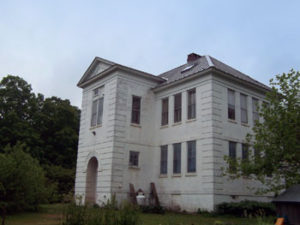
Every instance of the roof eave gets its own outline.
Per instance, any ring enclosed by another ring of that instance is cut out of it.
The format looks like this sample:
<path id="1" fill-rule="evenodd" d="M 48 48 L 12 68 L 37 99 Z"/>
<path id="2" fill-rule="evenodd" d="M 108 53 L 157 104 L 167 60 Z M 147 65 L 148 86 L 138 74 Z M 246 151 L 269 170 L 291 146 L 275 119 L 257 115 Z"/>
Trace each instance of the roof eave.
<path id="1" fill-rule="evenodd" d="M 83 88 L 100 79 L 101 79 L 115 71 L 119 70 L 122 71 L 136 75 L 142 76 L 144 78 L 155 81 L 159 83 L 161 83 L 165 81 L 166 80 L 162 78 L 151 74 L 128 67 L 118 64 L 116 64 L 96 75 L 92 78 L 84 82 L 79 82 L 77 85 L 78 87 Z"/>

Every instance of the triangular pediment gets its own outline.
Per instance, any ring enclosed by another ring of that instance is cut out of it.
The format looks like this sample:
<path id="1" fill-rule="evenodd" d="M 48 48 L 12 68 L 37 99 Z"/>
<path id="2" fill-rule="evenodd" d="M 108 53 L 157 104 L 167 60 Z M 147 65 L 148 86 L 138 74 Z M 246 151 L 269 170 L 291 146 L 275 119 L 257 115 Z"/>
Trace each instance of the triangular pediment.
<path id="1" fill-rule="evenodd" d="M 86 71 L 78 83 L 78 85 L 79 85 L 91 79 L 102 72 L 108 69 L 116 63 L 114 63 L 109 61 L 98 57 L 96 57 Z"/>

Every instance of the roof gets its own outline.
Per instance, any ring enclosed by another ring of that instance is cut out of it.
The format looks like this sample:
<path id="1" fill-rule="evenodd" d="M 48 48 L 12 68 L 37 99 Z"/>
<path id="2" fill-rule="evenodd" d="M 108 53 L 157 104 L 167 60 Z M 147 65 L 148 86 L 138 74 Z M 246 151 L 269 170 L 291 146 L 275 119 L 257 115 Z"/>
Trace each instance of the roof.
<path id="1" fill-rule="evenodd" d="M 275 198 L 274 198 L 273 202 L 285 202 L 300 203 L 300 183 L 289 188 L 285 191 Z"/>
<path id="2" fill-rule="evenodd" d="M 119 64 L 113 62 L 96 56 L 78 83 L 77 86 L 82 88 L 99 79 L 109 74 L 114 71 L 119 70 L 131 73 L 149 79 L 157 81 L 158 83 L 162 83 L 166 80 L 162 78 L 146 72 L 138 70 Z M 101 62 L 106 64 L 110 66 L 109 67 L 94 76 L 90 77 L 90 73 L 93 68 L 97 63 L 97 62 Z"/>
<path id="3" fill-rule="evenodd" d="M 201 56 L 194 54 L 199 57 L 194 60 L 173 69 L 159 75 L 158 76 L 128 67 L 127 67 L 99 57 L 95 57 L 95 58 L 83 76 L 80 80 L 77 85 L 80 87 L 84 87 L 105 76 L 116 70 L 120 70 L 131 73 L 135 75 L 141 76 L 145 78 L 153 80 L 157 82 L 157 86 L 155 88 L 159 89 L 167 85 L 171 84 L 188 77 L 192 78 L 192 77 L 200 75 L 198 73 L 202 72 L 204 73 L 209 72 L 212 68 L 228 76 L 239 80 L 248 82 L 249 83 L 265 90 L 270 90 L 270 88 L 256 80 L 245 74 L 212 57 L 207 55 Z M 90 76 L 90 73 L 98 62 L 102 62 L 110 66 L 107 69 L 93 76 Z"/>
<path id="4" fill-rule="evenodd" d="M 230 75 L 236 78 L 253 84 L 265 89 L 269 90 L 270 88 L 267 86 L 254 79 L 247 75 L 237 70 L 218 60 L 210 56 L 206 55 L 202 56 L 194 61 L 182 65 L 176 68 L 161 74 L 158 76 L 167 79 L 167 81 L 159 85 L 159 86 L 163 86 L 184 78 L 199 72 L 204 71 L 211 68 L 214 68 L 222 72 Z M 184 71 L 185 68 L 190 67 L 191 66 L 193 67 L 187 69 L 189 70 Z"/>

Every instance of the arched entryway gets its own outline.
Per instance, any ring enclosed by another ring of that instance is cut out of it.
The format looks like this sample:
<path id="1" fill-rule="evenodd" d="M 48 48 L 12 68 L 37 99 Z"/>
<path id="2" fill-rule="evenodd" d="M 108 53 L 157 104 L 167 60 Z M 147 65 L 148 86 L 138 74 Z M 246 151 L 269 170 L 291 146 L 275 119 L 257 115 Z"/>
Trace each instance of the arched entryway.
<path id="1" fill-rule="evenodd" d="M 95 158 L 97 157 L 93 157 L 88 161 L 86 180 L 86 189 L 85 198 L 85 202 L 89 204 L 93 204 L 96 203 L 96 196 L 97 180 L 98 162 L 99 161 Z"/>

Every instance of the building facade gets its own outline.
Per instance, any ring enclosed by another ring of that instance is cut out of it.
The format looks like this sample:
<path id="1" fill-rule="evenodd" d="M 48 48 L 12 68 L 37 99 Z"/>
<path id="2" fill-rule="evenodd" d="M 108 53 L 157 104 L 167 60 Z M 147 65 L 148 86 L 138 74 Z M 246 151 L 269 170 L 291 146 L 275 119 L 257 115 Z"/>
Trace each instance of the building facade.
<path id="1" fill-rule="evenodd" d="M 223 175 L 222 169 L 228 166 L 224 160 L 224 156 L 236 157 L 247 157 L 247 147 L 245 143 L 245 135 L 250 132 L 255 120 L 259 118 L 256 105 L 262 102 L 269 88 L 255 80 L 210 56 L 201 56 L 194 53 L 188 55 L 187 62 L 181 66 L 157 76 L 137 70 L 97 57 L 93 61 L 77 85 L 83 89 L 75 190 L 75 194 L 82 197 L 82 201 L 100 204 L 104 203 L 114 195 L 119 202 L 128 199 L 130 190 L 129 184 L 133 184 L 134 188 L 143 190 L 147 198 L 150 191 L 150 183 L 154 182 L 161 205 L 165 207 L 190 211 L 201 209 L 213 210 L 216 204 L 231 201 L 240 201 L 246 199 L 268 201 L 270 196 L 258 196 L 249 188 L 261 185 L 256 181 L 245 178 L 238 180 L 232 180 Z"/>

